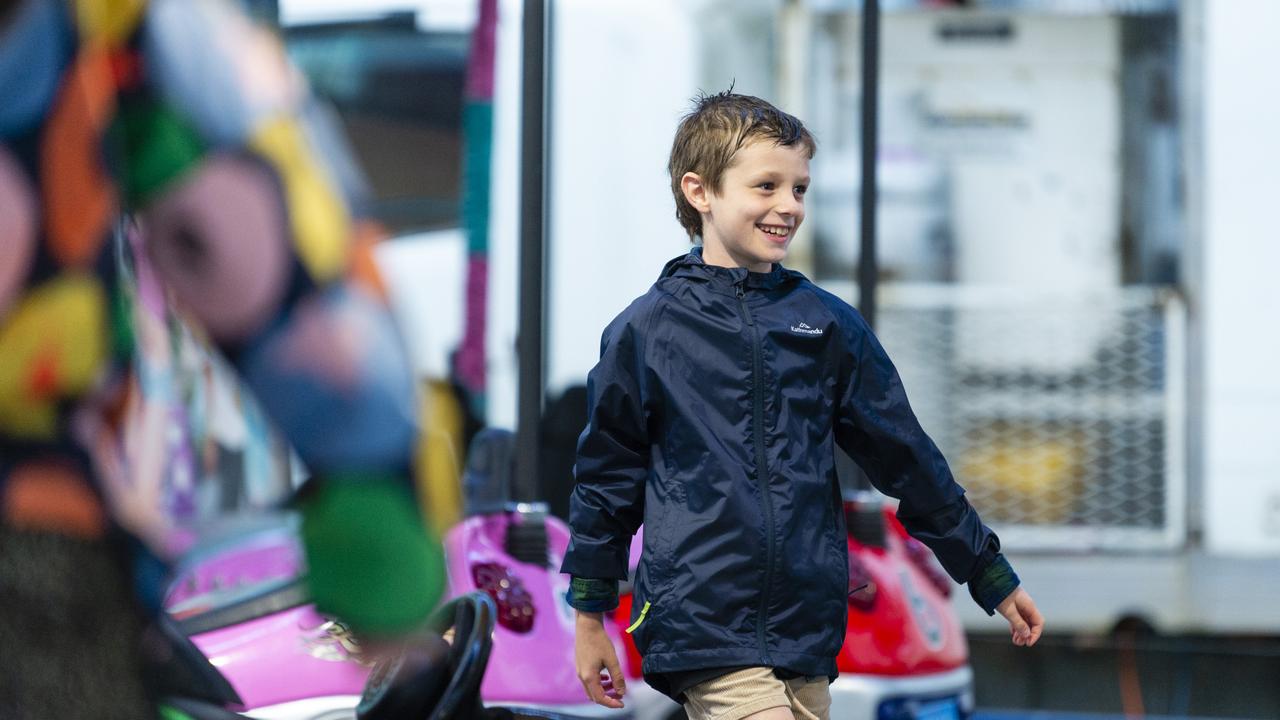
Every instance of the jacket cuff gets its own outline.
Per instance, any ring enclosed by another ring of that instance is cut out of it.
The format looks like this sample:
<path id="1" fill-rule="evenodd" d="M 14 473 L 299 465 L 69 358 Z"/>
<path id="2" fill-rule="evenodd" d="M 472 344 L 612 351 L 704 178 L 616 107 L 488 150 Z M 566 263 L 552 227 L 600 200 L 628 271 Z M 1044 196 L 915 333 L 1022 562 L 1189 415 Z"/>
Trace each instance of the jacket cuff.
<path id="1" fill-rule="evenodd" d="M 997 553 L 985 569 L 968 582 L 968 588 L 972 598 L 989 616 L 994 615 L 996 607 L 1015 590 L 1020 586 L 1019 578 L 1003 554 Z"/>
<path id="2" fill-rule="evenodd" d="M 617 608 L 619 601 L 619 584 L 618 580 L 572 577 L 566 596 L 566 600 L 571 607 L 583 612 L 609 612 Z"/>

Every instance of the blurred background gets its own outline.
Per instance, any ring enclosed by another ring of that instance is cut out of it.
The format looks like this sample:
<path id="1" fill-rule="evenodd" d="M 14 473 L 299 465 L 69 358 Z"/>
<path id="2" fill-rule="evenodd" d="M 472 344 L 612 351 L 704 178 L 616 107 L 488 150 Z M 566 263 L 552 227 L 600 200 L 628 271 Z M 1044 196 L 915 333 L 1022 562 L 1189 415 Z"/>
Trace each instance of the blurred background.
<path id="1" fill-rule="evenodd" d="M 1010 646 L 1005 629 L 957 592 L 952 603 L 967 631 L 980 717 L 1130 716 L 1280 718 L 1280 374 L 1277 370 L 1280 250 L 1270 212 L 1280 196 L 1279 4 L 1269 0 L 885 0 L 880 20 L 877 331 L 900 370 L 915 408 L 1049 619 L 1049 636 L 1031 653 Z M 696 93 L 733 89 L 765 98 L 803 119 L 818 139 L 807 219 L 788 263 L 852 303 L 858 298 L 862 5 L 854 0 L 555 0 L 546 4 L 544 399 L 538 495 L 563 517 L 572 480 L 573 445 L 585 422 L 585 383 L 605 324 L 655 280 L 664 262 L 689 248 L 675 217 L 665 167 L 674 127 Z M 464 450 L 477 429 L 517 424 L 522 3 L 510 0 L 253 0 L 254 16 L 278 27 L 292 56 L 350 141 L 368 213 L 391 231 L 378 256 L 422 383 L 431 451 L 425 496 L 438 525 L 460 517 Z M 268 506 L 306 473 L 231 372 L 175 319 L 169 331 L 177 353 L 140 359 L 166 365 L 190 416 L 173 445 L 194 450 L 193 477 L 171 479 L 214 496 L 199 507 L 210 517 Z"/>

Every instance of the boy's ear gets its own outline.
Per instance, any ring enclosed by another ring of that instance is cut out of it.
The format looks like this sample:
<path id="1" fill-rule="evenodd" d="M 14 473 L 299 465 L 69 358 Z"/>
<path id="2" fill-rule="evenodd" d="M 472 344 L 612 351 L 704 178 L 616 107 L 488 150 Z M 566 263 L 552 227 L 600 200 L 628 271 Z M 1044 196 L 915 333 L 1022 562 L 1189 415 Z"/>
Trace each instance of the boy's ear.
<path id="1" fill-rule="evenodd" d="M 687 172 L 682 176 L 680 185 L 685 199 L 700 213 L 710 213 L 710 205 L 708 196 L 709 190 L 703 182 L 702 178 L 695 172 Z"/>

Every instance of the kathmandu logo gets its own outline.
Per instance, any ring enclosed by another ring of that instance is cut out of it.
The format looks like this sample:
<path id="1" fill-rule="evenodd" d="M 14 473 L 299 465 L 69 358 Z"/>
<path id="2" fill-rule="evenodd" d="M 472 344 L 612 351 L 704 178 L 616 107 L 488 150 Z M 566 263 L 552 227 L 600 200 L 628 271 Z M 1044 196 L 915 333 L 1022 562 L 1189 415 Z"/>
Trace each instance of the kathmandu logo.
<path id="1" fill-rule="evenodd" d="M 790 330 L 795 333 L 810 335 L 822 335 L 824 331 L 820 328 L 814 328 L 803 322 L 801 322 L 797 325 L 791 326 Z"/>

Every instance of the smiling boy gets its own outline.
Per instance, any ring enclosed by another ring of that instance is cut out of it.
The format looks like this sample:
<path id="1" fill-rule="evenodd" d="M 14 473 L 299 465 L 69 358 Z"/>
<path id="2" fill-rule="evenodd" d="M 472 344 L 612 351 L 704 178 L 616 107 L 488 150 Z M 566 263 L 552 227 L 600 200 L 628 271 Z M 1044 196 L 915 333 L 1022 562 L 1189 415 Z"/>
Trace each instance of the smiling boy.
<path id="1" fill-rule="evenodd" d="M 912 413 L 896 370 L 868 326 L 852 307 L 780 265 L 803 218 L 814 141 L 800 121 L 757 98 L 728 92 L 701 98 L 676 131 L 669 167 L 679 222 L 702 245 L 668 263 L 657 283 L 609 325 L 602 338 L 601 359 L 588 378 L 588 424 L 579 441 L 570 519 L 572 538 L 561 570 L 572 575 L 570 602 L 577 610 L 576 659 L 578 674 L 593 702 L 620 708 L 625 682 L 600 617 L 617 604 L 618 582 L 627 578 L 629 541 L 642 522 L 647 529 L 634 587 L 633 634 L 650 684 L 682 702 L 693 720 L 828 718 L 834 663 L 845 633 L 848 585 L 847 549 L 834 456 L 836 444 L 854 457 L 879 490 L 900 500 L 898 517 L 989 614 L 999 611 L 1009 622 L 1015 645 L 1034 645 L 1044 625 L 1040 615 L 935 447 Z"/>

